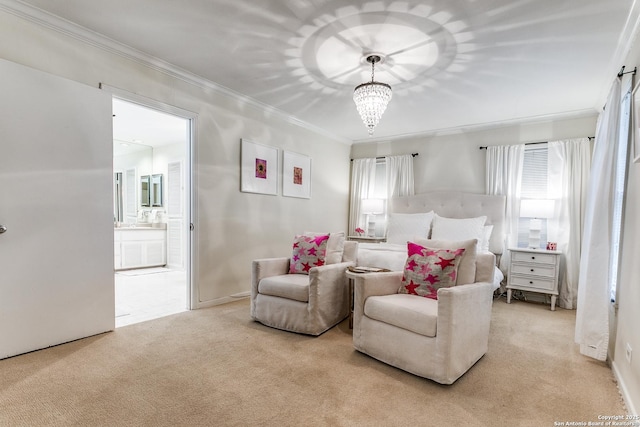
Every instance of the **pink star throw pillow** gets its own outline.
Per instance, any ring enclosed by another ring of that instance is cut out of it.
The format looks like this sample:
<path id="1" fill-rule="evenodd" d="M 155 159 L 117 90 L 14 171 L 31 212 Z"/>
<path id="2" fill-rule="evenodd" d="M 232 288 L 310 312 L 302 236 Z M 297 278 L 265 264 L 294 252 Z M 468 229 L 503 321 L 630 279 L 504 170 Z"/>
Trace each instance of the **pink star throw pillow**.
<path id="1" fill-rule="evenodd" d="M 309 274 L 309 270 L 313 267 L 321 266 L 325 264 L 325 258 L 329 234 L 324 235 L 316 235 L 312 236 L 306 235 L 297 235 L 294 240 L 292 257 L 290 263 L 289 274 Z"/>
<path id="2" fill-rule="evenodd" d="M 437 292 L 439 288 L 446 287 L 450 287 L 455 285 L 459 263 L 465 251 L 465 248 L 455 249 L 434 249 L 421 246 L 412 242 L 408 242 L 408 257 L 406 262 L 401 286 L 398 293 L 411 294 L 433 299 L 437 299 Z"/>

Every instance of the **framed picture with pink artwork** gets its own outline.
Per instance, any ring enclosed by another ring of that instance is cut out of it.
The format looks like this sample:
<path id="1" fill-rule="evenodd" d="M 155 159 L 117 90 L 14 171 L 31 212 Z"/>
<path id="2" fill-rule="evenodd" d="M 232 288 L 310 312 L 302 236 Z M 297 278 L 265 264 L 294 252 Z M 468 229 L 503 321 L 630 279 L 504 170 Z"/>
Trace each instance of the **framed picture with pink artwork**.
<path id="1" fill-rule="evenodd" d="M 311 196 L 311 158 L 305 155 L 284 151 L 283 156 L 283 196 L 309 199 Z"/>
<path id="2" fill-rule="evenodd" d="M 278 159 L 278 149 L 270 146 L 255 143 L 246 139 L 241 139 L 241 191 L 246 192 L 273 195 L 277 195 Z"/>

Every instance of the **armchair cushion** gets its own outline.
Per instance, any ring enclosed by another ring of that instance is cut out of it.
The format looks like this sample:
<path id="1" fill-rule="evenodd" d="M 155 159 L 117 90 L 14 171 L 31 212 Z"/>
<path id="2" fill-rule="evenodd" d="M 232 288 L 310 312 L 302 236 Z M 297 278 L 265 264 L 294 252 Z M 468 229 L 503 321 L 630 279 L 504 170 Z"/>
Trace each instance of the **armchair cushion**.
<path id="1" fill-rule="evenodd" d="M 329 235 L 325 234 L 316 236 L 306 235 L 297 235 L 294 240 L 293 247 L 293 252 L 291 260 L 289 273 L 294 274 L 309 274 L 311 267 L 318 267 L 324 265 Z"/>
<path id="2" fill-rule="evenodd" d="M 437 290 L 440 288 L 454 286 L 456 283 L 458 265 L 465 251 L 465 248 L 451 249 L 439 249 L 427 248 L 408 241 L 408 257 L 405 265 L 403 278 L 398 292 L 402 294 L 411 294 L 433 299 L 437 299 Z"/>
<path id="3" fill-rule="evenodd" d="M 258 285 L 258 292 L 261 294 L 275 296 L 303 302 L 308 302 L 309 296 L 309 280 L 308 276 L 299 274 L 286 274 L 271 277 L 267 277 L 261 280 Z"/>
<path id="4" fill-rule="evenodd" d="M 393 294 L 382 296 L 372 296 L 366 299 L 364 309 L 364 314 L 370 318 L 408 330 L 427 337 L 436 337 L 437 323 L 438 304 L 436 300 L 432 299 L 416 297 L 415 295 L 399 294 Z"/>

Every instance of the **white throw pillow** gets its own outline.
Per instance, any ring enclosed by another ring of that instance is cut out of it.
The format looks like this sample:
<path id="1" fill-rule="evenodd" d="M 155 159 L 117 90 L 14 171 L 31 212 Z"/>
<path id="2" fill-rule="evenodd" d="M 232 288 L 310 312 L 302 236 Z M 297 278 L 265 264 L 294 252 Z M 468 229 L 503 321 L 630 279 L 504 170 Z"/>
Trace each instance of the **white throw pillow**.
<path id="1" fill-rule="evenodd" d="M 438 240 L 445 240 L 458 241 L 476 239 L 481 242 L 484 236 L 484 226 L 487 217 L 483 216 L 472 218 L 457 219 L 442 217 L 436 214 L 433 220 L 431 239 Z"/>
<path id="2" fill-rule="evenodd" d="M 412 241 L 416 238 L 428 238 L 432 220 L 435 212 L 431 211 L 426 213 L 407 214 L 397 213 L 393 213 L 389 214 L 387 226 L 387 235 L 386 239 L 387 243 L 400 244 L 405 245 L 408 241 Z"/>

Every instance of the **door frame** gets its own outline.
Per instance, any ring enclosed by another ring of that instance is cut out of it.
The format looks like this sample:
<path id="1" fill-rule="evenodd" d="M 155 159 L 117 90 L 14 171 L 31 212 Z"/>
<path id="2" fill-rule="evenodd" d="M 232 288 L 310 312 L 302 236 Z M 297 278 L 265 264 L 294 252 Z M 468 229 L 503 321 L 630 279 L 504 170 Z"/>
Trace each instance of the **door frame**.
<path id="1" fill-rule="evenodd" d="M 194 231 L 194 225 L 196 221 L 195 196 L 196 180 L 197 173 L 196 158 L 197 113 L 187 110 L 130 92 L 101 82 L 99 88 L 111 93 L 112 97 L 179 117 L 189 121 L 188 139 L 185 150 L 186 186 L 185 197 L 189 200 L 185 200 L 185 220 L 184 230 L 186 238 L 185 247 L 185 253 L 186 259 L 185 264 L 187 280 L 187 310 L 198 308 L 198 294 L 195 279 L 195 273 L 197 265 L 196 254 L 196 235 Z"/>

